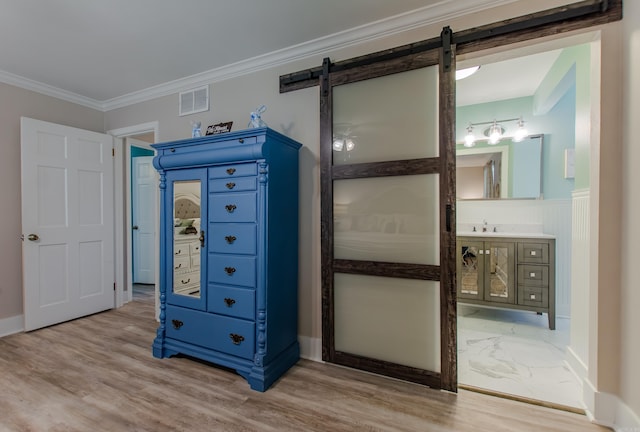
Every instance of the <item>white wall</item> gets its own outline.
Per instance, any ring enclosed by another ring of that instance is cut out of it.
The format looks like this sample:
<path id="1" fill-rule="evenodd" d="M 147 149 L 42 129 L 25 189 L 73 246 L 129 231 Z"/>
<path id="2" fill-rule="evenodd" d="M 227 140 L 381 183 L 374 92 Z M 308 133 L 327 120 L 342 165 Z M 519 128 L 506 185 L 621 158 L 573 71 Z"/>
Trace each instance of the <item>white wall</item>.
<path id="1" fill-rule="evenodd" d="M 623 172 L 622 245 L 621 251 L 622 274 L 620 310 L 621 332 L 620 397 L 635 415 L 636 424 L 640 424 L 638 417 L 640 413 L 640 373 L 637 368 L 640 357 L 640 338 L 638 332 L 640 328 L 640 287 L 638 249 L 640 242 L 640 194 L 638 190 L 638 166 L 640 166 L 640 147 L 638 143 L 638 131 L 640 116 L 640 49 L 640 1 L 628 0 L 624 4 L 623 37 L 622 56 L 624 60 L 623 73 L 623 82 L 624 90 L 622 114 L 624 121 L 623 132 L 624 136 L 622 157 L 623 165 Z"/>
<path id="2" fill-rule="evenodd" d="M 614 402 L 607 407 L 618 407 L 628 415 L 592 410 L 596 415 L 633 425 L 635 413 L 640 413 L 640 372 L 633 365 L 640 356 L 639 339 L 634 333 L 640 326 L 637 310 L 640 305 L 640 297 L 635 286 L 635 257 L 633 249 L 639 236 L 640 200 L 633 191 L 635 167 L 640 161 L 640 153 L 634 140 L 640 109 L 638 86 L 632 79 L 640 75 L 640 58 L 637 35 L 640 19 L 637 2 L 626 1 L 625 35 L 630 41 L 621 54 L 620 24 L 611 24 L 602 28 L 603 50 L 602 75 L 602 118 L 591 119 L 604 141 L 608 141 L 606 151 L 595 151 L 592 162 L 591 231 L 595 245 L 590 256 L 591 309 L 589 328 L 589 382 L 593 387 L 595 404 L 604 407 L 601 396 L 612 395 Z M 204 126 L 222 121 L 234 121 L 234 130 L 245 127 L 250 112 L 263 102 L 269 107 L 263 118 L 272 127 L 303 143 L 300 172 L 301 176 L 299 213 L 301 222 L 300 245 L 300 334 L 318 344 L 321 336 L 319 198 L 319 96 L 317 87 L 284 94 L 278 94 L 278 76 L 320 65 L 323 57 L 329 56 L 336 61 L 438 36 L 445 23 L 457 31 L 568 3 L 562 0 L 541 0 L 537 2 L 519 0 L 493 10 L 479 12 L 372 40 L 315 54 L 309 58 L 220 82 L 213 83 L 211 89 L 212 111 L 187 117 L 177 117 L 177 94 L 107 112 L 105 116 L 105 130 L 119 128 L 152 121 L 160 121 L 159 138 L 164 141 L 189 137 L 191 120 L 200 120 Z M 625 84 L 630 91 L 625 92 L 625 139 L 621 134 L 621 109 L 622 88 L 620 79 L 622 58 L 625 58 Z M 555 219 L 541 212 L 543 223 L 559 226 L 566 218 Z M 625 233 L 623 237 L 624 253 L 620 254 L 621 232 Z M 570 215 L 571 206 L 569 201 L 562 211 Z M 621 191 L 622 179 L 629 186 Z M 621 218 L 621 208 L 628 212 Z"/>

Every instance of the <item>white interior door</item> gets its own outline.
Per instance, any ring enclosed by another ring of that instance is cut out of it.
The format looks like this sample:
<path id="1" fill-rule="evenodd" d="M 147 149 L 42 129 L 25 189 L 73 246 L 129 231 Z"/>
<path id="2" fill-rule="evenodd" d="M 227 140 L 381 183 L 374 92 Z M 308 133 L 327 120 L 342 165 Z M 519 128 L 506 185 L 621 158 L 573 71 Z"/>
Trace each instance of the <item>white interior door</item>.
<path id="1" fill-rule="evenodd" d="M 22 117 L 21 124 L 22 195 L 23 276 L 25 330 L 32 330 L 109 309 L 114 307 L 114 237 L 112 136 Z"/>
<path id="2" fill-rule="evenodd" d="M 155 284 L 155 208 L 156 186 L 155 171 L 152 164 L 153 156 L 139 156 L 132 159 L 132 225 L 133 261 L 133 283 Z"/>

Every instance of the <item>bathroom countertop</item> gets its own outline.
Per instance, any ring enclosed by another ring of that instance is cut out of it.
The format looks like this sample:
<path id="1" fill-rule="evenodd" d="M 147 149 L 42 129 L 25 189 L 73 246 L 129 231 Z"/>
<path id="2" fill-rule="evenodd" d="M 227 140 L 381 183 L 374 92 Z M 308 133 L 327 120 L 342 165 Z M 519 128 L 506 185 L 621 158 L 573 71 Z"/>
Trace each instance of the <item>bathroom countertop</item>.
<path id="1" fill-rule="evenodd" d="M 523 232 L 497 232 L 489 231 L 485 232 L 479 231 L 474 232 L 472 231 L 464 231 L 462 232 L 457 232 L 457 237 L 474 237 L 497 238 L 532 238 L 549 239 L 553 239 L 556 237 L 553 235 L 541 233 Z"/>

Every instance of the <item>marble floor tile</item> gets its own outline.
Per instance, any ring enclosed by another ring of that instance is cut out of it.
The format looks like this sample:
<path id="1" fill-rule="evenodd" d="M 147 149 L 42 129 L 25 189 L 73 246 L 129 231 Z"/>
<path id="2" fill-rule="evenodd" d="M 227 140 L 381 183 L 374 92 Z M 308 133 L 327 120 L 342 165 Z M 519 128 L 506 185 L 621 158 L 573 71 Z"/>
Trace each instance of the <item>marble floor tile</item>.
<path id="1" fill-rule="evenodd" d="M 547 316 L 529 312 L 484 308 L 460 304 L 458 308 L 458 383 L 498 392 L 579 408 L 583 408 L 581 383 L 568 367 L 565 361 L 565 352 L 569 342 L 569 319 L 558 317 L 555 330 L 549 330 Z"/>

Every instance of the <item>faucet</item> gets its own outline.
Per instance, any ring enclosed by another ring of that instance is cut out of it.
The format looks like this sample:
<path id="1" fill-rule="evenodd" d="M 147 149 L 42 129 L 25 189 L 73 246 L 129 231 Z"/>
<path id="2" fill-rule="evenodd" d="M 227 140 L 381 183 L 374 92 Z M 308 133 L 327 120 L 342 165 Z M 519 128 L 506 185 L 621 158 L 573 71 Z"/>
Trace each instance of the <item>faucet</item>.
<path id="1" fill-rule="evenodd" d="M 482 231 L 485 232 L 487 232 L 487 221 L 485 220 L 483 220 L 483 227 Z"/>

